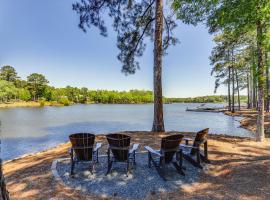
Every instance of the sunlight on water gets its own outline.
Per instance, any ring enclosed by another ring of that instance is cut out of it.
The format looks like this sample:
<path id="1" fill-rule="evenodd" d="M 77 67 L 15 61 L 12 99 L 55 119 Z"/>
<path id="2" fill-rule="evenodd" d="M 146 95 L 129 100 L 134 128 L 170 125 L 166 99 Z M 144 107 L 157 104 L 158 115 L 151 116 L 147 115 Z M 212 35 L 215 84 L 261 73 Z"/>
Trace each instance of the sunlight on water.
<path id="1" fill-rule="evenodd" d="M 68 134 L 76 132 L 93 132 L 97 134 L 127 130 L 150 130 L 152 125 L 153 113 L 153 104 L 145 104 L 143 105 L 77 105 L 66 107 L 23 108 L 0 109 L 0 118 L 2 122 L 2 129 L 1 133 L 3 158 L 8 159 L 14 158 L 27 153 L 39 151 L 51 147 L 68 140 Z M 225 134 L 237 136 L 251 136 L 250 132 L 239 127 L 239 120 L 242 118 L 227 116 L 221 113 L 216 113 L 186 112 L 186 107 L 195 108 L 200 104 L 166 104 L 164 107 L 165 126 L 167 131 L 175 130 L 176 131 L 197 131 L 204 128 L 209 127 L 212 134 Z M 212 106 L 219 107 L 223 105 L 212 104 Z"/>

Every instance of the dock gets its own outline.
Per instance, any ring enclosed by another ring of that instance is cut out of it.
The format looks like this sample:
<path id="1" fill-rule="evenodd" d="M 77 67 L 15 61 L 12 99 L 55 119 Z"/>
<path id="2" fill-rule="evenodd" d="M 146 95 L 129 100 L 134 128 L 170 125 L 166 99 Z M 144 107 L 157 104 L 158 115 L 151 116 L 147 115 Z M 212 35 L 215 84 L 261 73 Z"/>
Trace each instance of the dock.
<path id="1" fill-rule="evenodd" d="M 228 109 L 222 108 L 195 108 L 191 109 L 187 108 L 186 111 L 193 112 L 207 112 L 218 113 L 226 111 Z"/>

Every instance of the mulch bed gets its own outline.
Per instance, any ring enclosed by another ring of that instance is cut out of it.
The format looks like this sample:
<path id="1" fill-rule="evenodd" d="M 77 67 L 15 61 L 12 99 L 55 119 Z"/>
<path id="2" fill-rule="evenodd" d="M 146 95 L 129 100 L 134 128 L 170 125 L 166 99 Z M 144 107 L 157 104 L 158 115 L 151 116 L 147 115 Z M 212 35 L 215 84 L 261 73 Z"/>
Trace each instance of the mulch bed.
<path id="1" fill-rule="evenodd" d="M 197 179 L 193 182 L 188 184 L 183 184 L 174 190 L 163 192 L 156 191 L 147 196 L 146 199 L 210 199 L 270 199 L 270 139 L 266 139 L 264 143 L 257 143 L 250 139 L 246 139 L 220 136 L 209 136 L 209 156 L 211 163 L 206 171 L 199 174 Z M 53 160 L 68 157 L 67 151 L 71 144 L 67 143 L 50 150 L 10 162 L 4 164 L 4 171 L 7 181 L 7 186 L 12 199 L 24 199 L 28 200 L 37 199 L 52 199 L 119 199 L 118 195 L 114 197 L 103 197 L 92 194 L 85 194 L 77 190 L 64 187 L 56 181 L 51 172 L 51 167 Z M 161 137 L 165 136 L 172 133 L 163 133 L 163 134 L 148 132 L 125 132 L 132 136 L 132 143 L 141 143 L 141 148 L 146 145 L 150 145 L 156 148 L 159 148 Z M 105 136 L 98 136 L 96 140 L 105 142 Z M 104 145 L 101 153 L 105 153 L 107 147 Z M 191 136 L 194 134 L 186 134 Z"/>

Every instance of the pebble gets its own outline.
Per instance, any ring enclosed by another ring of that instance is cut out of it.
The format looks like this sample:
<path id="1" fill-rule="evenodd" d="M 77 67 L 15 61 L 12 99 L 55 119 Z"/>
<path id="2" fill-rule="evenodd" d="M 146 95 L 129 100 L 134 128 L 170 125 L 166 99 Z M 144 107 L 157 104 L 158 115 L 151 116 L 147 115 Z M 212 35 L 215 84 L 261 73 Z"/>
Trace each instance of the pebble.
<path id="1" fill-rule="evenodd" d="M 184 166 L 186 166 L 185 176 L 178 174 L 174 167 L 171 165 L 166 166 L 168 170 L 167 169 L 166 177 L 168 181 L 165 182 L 158 174 L 154 167 L 150 168 L 148 166 L 148 159 L 147 154 L 138 154 L 136 158 L 137 164 L 136 169 L 131 167 L 130 175 L 126 176 L 125 171 L 125 164 L 121 163 L 113 163 L 112 173 L 106 176 L 107 164 L 107 159 L 104 157 L 100 159 L 100 163 L 96 165 L 94 175 L 91 175 L 87 167 L 87 163 L 80 163 L 75 166 L 75 176 L 73 177 L 69 176 L 70 170 L 70 164 L 69 160 L 65 160 L 58 162 L 56 168 L 61 178 L 66 185 L 73 188 L 79 189 L 86 194 L 93 194 L 98 196 L 115 197 L 119 197 L 125 199 L 134 199 L 139 200 L 144 199 L 148 195 L 155 195 L 159 192 L 170 192 L 178 189 L 183 184 L 191 184 L 197 181 L 201 170 L 199 170 L 184 160 Z"/>

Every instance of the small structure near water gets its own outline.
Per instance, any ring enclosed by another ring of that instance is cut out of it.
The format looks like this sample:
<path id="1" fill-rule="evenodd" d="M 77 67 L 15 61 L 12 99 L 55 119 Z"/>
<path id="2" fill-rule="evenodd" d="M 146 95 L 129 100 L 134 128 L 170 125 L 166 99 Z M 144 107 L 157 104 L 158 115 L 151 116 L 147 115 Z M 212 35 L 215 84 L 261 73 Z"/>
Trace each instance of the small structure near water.
<path id="1" fill-rule="evenodd" d="M 216 113 L 223 112 L 227 111 L 227 108 L 225 107 L 205 107 L 206 104 L 201 104 L 201 105 L 195 108 L 191 108 L 191 109 L 187 107 L 186 110 L 186 111 L 199 112 L 212 112 Z"/>

